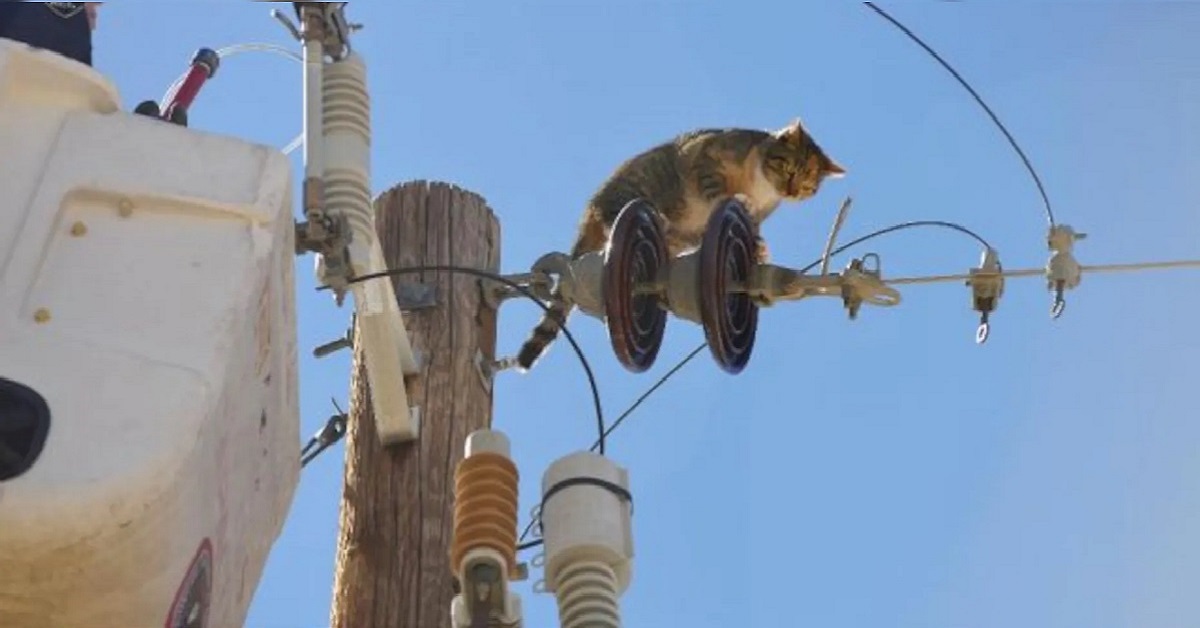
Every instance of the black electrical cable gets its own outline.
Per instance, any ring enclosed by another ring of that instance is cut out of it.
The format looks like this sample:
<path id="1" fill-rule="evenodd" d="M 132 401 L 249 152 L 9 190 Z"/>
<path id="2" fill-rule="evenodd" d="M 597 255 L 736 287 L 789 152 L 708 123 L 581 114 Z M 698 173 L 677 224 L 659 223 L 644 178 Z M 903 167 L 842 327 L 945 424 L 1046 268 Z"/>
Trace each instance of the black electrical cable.
<path id="1" fill-rule="evenodd" d="M 425 265 L 410 267 L 389 269 L 356 277 L 348 282 L 352 284 L 364 282 L 372 279 L 424 272 L 447 272 L 453 274 L 464 274 L 501 283 L 515 290 L 535 303 L 545 312 L 550 313 L 550 308 L 525 287 L 505 277 L 484 270 L 450 265 Z M 581 347 L 565 324 L 559 324 L 559 328 L 572 347 L 584 370 L 591 390 L 599 437 L 598 441 L 598 453 L 605 455 L 607 430 L 597 383 L 591 367 Z M 319 286 L 317 290 L 330 290 L 330 286 Z"/>
<path id="2" fill-rule="evenodd" d="M 634 401 L 627 409 L 610 424 L 604 435 L 606 437 L 612 434 L 623 422 L 627 418 L 675 374 L 703 351 L 707 347 L 707 343 L 702 343 L 683 358 L 674 366 L 663 375 Z M 517 547 L 518 552 L 536 547 L 542 544 L 542 540 L 538 539 L 527 543 L 520 543 Z M 526 538 L 538 521 L 534 519 L 525 528 L 519 538 L 519 542 Z M 600 443 L 599 439 L 592 445 L 591 450 L 596 450 Z"/>
<path id="3" fill-rule="evenodd" d="M 1033 180 L 1043 201 L 1046 217 L 1051 227 L 1055 226 L 1055 218 L 1048 195 L 1040 178 L 1029 159 L 1006 127 L 978 93 L 959 73 L 934 50 L 909 29 L 872 2 L 868 1 L 863 3 L 906 35 L 924 50 L 956 79 L 960 85 L 966 89 L 978 104 L 985 112 L 1008 141 L 1023 163 Z"/>
<path id="4" fill-rule="evenodd" d="M 624 421 L 628 417 L 673 376 L 707 347 L 707 343 L 703 343 L 694 349 L 661 377 L 641 395 L 615 420 L 608 426 L 605 436 L 611 435 Z M 601 441 L 597 440 L 590 449 L 595 451 Z"/>
<path id="5" fill-rule="evenodd" d="M 972 230 L 960 224 L 948 221 L 932 220 L 920 220 L 900 223 L 882 228 L 850 241 L 830 251 L 830 257 L 841 253 L 853 247 L 878 237 L 894 232 L 917 227 L 941 227 L 961 233 L 972 238 L 988 249 L 993 248 L 987 240 Z M 800 273 L 806 273 L 820 266 L 825 258 L 821 258 L 802 268 Z"/>
<path id="6" fill-rule="evenodd" d="M 987 240 L 972 230 L 960 224 L 948 221 L 930 220 L 921 220 L 900 223 L 883 228 L 854 239 L 830 251 L 830 257 L 837 255 L 853 247 L 878 237 L 891 233 L 917 227 L 939 227 L 955 231 L 970 237 L 988 249 L 993 248 Z M 610 435 L 640 406 L 672 377 L 697 356 L 707 347 L 707 343 L 701 343 L 664 374 L 629 406 L 607 429 L 603 436 Z M 521 544 L 537 524 L 537 518 L 533 518 L 526 526 L 519 538 L 517 550 L 522 551 L 540 546 L 542 542 L 540 539 Z M 806 273 L 820 266 L 825 258 L 820 258 L 801 269 L 800 273 Z M 593 451 L 600 444 L 599 440 L 592 447 Z"/>

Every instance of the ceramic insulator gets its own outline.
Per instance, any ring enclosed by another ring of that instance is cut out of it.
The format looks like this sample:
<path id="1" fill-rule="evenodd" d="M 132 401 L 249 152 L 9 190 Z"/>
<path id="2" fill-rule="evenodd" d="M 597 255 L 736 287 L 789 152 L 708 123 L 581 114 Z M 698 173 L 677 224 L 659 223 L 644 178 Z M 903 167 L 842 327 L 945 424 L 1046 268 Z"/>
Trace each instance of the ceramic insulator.
<path id="1" fill-rule="evenodd" d="M 518 513 L 518 470 L 509 457 L 509 443 L 500 432 L 482 430 L 471 434 L 467 441 L 466 457 L 457 466 L 455 477 L 455 497 L 453 538 L 451 545 L 451 564 L 462 582 L 466 574 L 461 573 L 469 556 L 477 550 L 491 550 L 502 558 L 509 577 L 514 577 L 518 571 L 516 554 Z"/>
<path id="2" fill-rule="evenodd" d="M 370 148 L 371 136 L 370 103 L 366 82 L 366 68 L 361 58 L 353 53 L 347 59 L 325 65 L 323 80 L 324 204 L 327 212 L 347 216 L 351 230 L 350 260 L 356 274 L 370 272 L 370 245 L 375 238 L 373 209 L 370 193 Z"/>
<path id="3" fill-rule="evenodd" d="M 627 472 L 605 457 L 591 452 L 579 452 L 557 460 L 547 469 L 542 482 L 543 502 L 541 512 L 545 553 L 545 582 L 547 590 L 554 593 L 558 602 L 560 623 L 565 628 L 620 628 L 619 597 L 628 586 L 631 578 L 633 549 L 631 529 L 632 505 L 630 501 Z"/>
<path id="4" fill-rule="evenodd" d="M 621 626 L 617 577 L 611 566 L 601 561 L 584 561 L 568 565 L 558 573 L 555 588 L 561 628 L 617 628 Z"/>

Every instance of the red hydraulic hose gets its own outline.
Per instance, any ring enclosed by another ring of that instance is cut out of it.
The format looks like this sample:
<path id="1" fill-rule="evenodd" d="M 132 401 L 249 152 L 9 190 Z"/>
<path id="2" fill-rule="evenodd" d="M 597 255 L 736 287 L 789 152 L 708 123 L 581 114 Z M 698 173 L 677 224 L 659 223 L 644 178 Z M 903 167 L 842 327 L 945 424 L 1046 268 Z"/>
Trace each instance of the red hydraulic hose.
<path id="1" fill-rule="evenodd" d="M 207 48 L 202 48 L 197 51 L 192 60 L 190 68 L 183 80 L 173 92 L 168 102 L 163 106 L 159 117 L 164 120 L 173 122 L 185 120 L 188 110 L 206 82 L 215 75 L 220 63 L 220 57 L 214 50 Z"/>

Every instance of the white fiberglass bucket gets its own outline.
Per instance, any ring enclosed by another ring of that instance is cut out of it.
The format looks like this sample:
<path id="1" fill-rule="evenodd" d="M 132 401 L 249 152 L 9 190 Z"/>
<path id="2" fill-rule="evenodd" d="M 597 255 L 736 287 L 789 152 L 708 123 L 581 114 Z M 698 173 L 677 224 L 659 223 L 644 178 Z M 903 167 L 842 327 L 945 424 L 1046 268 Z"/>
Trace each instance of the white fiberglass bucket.
<path id="1" fill-rule="evenodd" d="M 0 39 L 0 626 L 28 628 L 172 627 L 176 626 L 241 627 L 269 551 L 289 510 L 299 472 L 291 182 L 287 159 L 271 148 L 202 133 L 119 111 L 116 90 L 94 70 L 47 52 Z"/>

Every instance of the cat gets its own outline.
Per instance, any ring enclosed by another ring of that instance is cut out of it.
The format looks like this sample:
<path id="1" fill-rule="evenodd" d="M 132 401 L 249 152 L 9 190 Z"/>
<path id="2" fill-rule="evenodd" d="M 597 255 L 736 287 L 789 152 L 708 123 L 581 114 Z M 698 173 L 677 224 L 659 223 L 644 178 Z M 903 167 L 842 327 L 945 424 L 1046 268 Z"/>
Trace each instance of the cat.
<path id="1" fill-rule="evenodd" d="M 738 128 L 693 130 L 645 151 L 621 164 L 589 200 L 570 254 L 572 258 L 603 250 L 617 215 L 631 200 L 642 199 L 654 207 L 663 219 L 668 250 L 673 257 L 698 247 L 714 206 L 731 196 L 743 202 L 756 226 L 769 217 L 784 199 L 803 201 L 815 195 L 825 179 L 844 177 L 846 170 L 826 154 L 798 119 L 774 132 Z M 517 354 L 516 367 L 526 373 L 557 336 L 569 313 L 569 307 L 556 292 L 548 304 L 549 309 Z M 759 263 L 765 262 L 768 256 L 765 242 L 758 238 Z"/>

